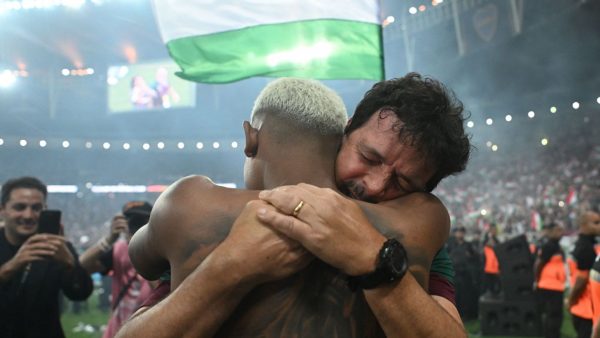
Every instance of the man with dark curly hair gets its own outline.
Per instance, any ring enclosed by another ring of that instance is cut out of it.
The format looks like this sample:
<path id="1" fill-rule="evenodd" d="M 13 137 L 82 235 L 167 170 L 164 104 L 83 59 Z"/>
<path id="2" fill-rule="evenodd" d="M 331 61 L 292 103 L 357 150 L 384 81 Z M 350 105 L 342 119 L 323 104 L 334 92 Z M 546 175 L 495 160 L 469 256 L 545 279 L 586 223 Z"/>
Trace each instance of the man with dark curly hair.
<path id="1" fill-rule="evenodd" d="M 444 177 L 464 171 L 472 148 L 464 129 L 463 105 L 441 82 L 411 72 L 403 77 L 379 82 L 370 89 L 359 103 L 345 130 L 342 144 L 337 156 L 335 176 L 338 189 L 346 195 L 359 200 L 375 203 L 392 200 L 409 194 L 433 197 L 430 193 Z M 340 209 L 335 197 L 326 198 L 325 188 L 282 187 L 262 194 L 261 198 L 282 210 L 292 210 L 301 201 L 314 207 L 310 208 L 303 206 L 304 214 L 300 217 L 271 213 L 258 217 L 263 221 L 271 224 L 278 230 L 298 241 L 316 256 L 327 261 L 361 260 L 360 256 L 348 254 L 354 252 L 351 248 L 362 248 L 359 254 L 376 258 L 377 252 L 367 252 L 368 245 L 359 234 L 368 227 L 355 227 L 356 236 L 340 236 L 348 227 L 336 220 L 336 214 L 327 211 Z M 452 282 L 454 272 L 446 251 L 442 249 L 436 256 L 430 267 L 429 292 L 438 303 L 456 319 L 460 321 L 454 302 L 455 291 Z M 403 327 L 409 326 L 408 318 L 419 319 L 419 315 L 406 308 L 400 316 L 386 316 L 390 321 L 381 324 L 388 332 L 403 333 Z M 393 309 L 385 306 L 378 308 L 387 300 L 396 299 L 388 288 L 377 288 L 385 291 L 365 290 L 364 295 L 375 300 L 369 302 L 374 312 L 389 312 Z M 423 203 L 412 206 L 412 210 L 416 215 L 425 214 L 441 201 L 436 199 L 432 204 Z M 422 298 L 421 309 L 437 310 L 427 300 Z M 439 219 L 441 232 L 446 220 Z M 447 336 L 451 338 L 453 330 L 448 327 Z M 335 246 L 322 244 L 335 241 Z M 405 323 L 398 321 L 399 317 L 405 318 Z M 324 225 L 320 231 L 317 223 Z"/>

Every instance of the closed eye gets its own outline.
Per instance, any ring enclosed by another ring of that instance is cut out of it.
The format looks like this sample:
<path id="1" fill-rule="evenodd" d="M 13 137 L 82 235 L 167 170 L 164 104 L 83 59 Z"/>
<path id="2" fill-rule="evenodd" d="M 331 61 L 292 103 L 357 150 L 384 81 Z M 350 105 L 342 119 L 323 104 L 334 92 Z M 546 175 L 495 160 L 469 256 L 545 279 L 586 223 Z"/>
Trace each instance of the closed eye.
<path id="1" fill-rule="evenodd" d="M 361 152 L 361 158 L 370 165 L 374 165 L 372 166 L 379 165 L 380 163 L 380 161 L 369 158 L 363 154 Z"/>

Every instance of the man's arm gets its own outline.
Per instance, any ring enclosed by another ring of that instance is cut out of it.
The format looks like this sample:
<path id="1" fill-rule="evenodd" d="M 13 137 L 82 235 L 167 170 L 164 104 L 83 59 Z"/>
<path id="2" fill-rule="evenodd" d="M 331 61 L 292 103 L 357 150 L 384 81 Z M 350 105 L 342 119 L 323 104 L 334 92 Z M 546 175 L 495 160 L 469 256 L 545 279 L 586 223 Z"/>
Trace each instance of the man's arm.
<path id="1" fill-rule="evenodd" d="M 79 258 L 80 265 L 90 273 L 99 272 L 104 272 L 111 269 L 111 266 L 106 266 L 102 258 L 107 252 L 111 252 L 112 247 L 118 239 L 120 234 L 127 232 L 127 221 L 124 216 L 119 214 L 113 217 L 108 235 L 104 237 L 97 243 L 88 248 Z"/>
<path id="2" fill-rule="evenodd" d="M 208 178 L 200 176 L 193 176 L 183 178 L 174 183 L 163 192 L 156 201 L 151 213 L 148 224 L 140 228 L 132 237 L 129 243 L 128 252 L 131 261 L 138 273 L 147 280 L 156 280 L 166 271 L 170 269 L 169 258 L 169 246 L 172 251 L 177 249 L 175 241 L 179 240 L 181 233 L 186 231 L 194 221 L 193 211 L 186 207 L 195 199 L 203 193 L 212 183 Z"/>
<path id="3" fill-rule="evenodd" d="M 116 337 L 180 337 L 184 336 L 197 337 L 212 337 L 233 311 L 242 298 L 255 286 L 264 282 L 284 278 L 303 268 L 312 258 L 299 244 L 284 237 L 258 222 L 255 215 L 258 208 L 272 208 L 261 201 L 254 201 L 249 203 L 236 221 L 228 237 L 167 297 L 155 306 L 138 313 L 125 324 Z"/>
<path id="4" fill-rule="evenodd" d="M 576 275 L 576 279 L 573 287 L 567 299 L 567 303 L 569 308 L 576 304 L 585 289 L 589 279 L 589 270 L 577 270 Z"/>
<path id="5" fill-rule="evenodd" d="M 600 338 L 600 324 L 596 324 L 593 329 L 592 336 L 592 338 Z"/>
<path id="6" fill-rule="evenodd" d="M 596 255 L 593 246 L 584 244 L 577 242 L 573 255 L 577 263 L 575 272 L 576 278 L 575 282 L 567 299 L 567 303 L 569 308 L 576 304 L 583 293 L 589 281 L 590 270 L 592 269 Z"/>
<path id="7" fill-rule="evenodd" d="M 259 210 L 258 217 L 285 235 L 300 242 L 304 247 L 320 259 L 350 275 L 362 275 L 374 270 L 377 255 L 386 237 L 373 227 L 364 214 L 355 204 L 329 189 L 323 189 L 301 184 L 297 186 L 279 188 L 261 193 L 260 198 L 274 205 L 281 213 L 273 212 L 266 209 Z M 363 292 L 367 301 L 387 336 L 403 336 L 409 331 L 417 337 L 443 336 L 448 337 L 466 337 L 466 333 L 460 321 L 444 308 L 448 305 L 441 306 L 425 292 L 429 267 L 433 256 L 447 238 L 449 225 L 447 213 L 441 203 L 417 197 L 417 203 L 407 210 L 402 208 L 402 214 L 393 216 L 398 221 L 391 225 L 391 230 L 404 238 L 399 238 L 409 253 L 410 270 L 399 282 Z M 295 218 L 290 216 L 301 200 L 305 203 Z M 395 208 L 387 208 L 388 216 L 396 210 L 407 206 L 395 205 Z M 404 230 L 398 231 L 400 224 L 404 224 Z"/>
<path id="8" fill-rule="evenodd" d="M 73 258 L 73 266 L 66 266 L 62 276 L 61 285 L 62 283 L 62 289 L 66 297 L 72 300 L 85 300 L 90 296 L 93 290 L 93 283 L 89 274 L 79 263 L 76 252 L 71 243 L 65 242 L 65 248 Z"/>
<path id="9" fill-rule="evenodd" d="M 229 261 L 227 255 L 220 255 L 216 249 L 212 254 L 169 295 L 162 301 L 143 312 L 135 314 L 119 331 L 115 337 L 209 337 L 214 335 L 221 325 L 229 316 L 246 293 L 250 291 L 251 285 L 243 280 L 242 276 L 236 273 L 235 262 Z M 219 276 L 228 276 L 228 278 L 219 278 Z"/>
<path id="10" fill-rule="evenodd" d="M 12 258 L 0 266 L 0 284 L 5 283 L 12 279 L 19 271 L 29 264 L 34 261 L 45 259 L 53 255 L 56 250 L 56 245 L 47 241 L 47 236 L 42 234 L 36 234 L 27 239 Z"/>

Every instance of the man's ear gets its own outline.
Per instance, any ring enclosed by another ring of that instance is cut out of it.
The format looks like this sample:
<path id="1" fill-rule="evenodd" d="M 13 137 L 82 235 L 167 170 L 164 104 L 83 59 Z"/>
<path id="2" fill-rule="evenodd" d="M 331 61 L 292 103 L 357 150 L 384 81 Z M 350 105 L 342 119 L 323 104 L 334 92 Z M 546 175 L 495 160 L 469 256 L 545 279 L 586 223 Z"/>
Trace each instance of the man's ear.
<path id="1" fill-rule="evenodd" d="M 352 117 L 351 116 L 348 120 L 346 125 L 344 129 L 344 133 L 345 135 L 352 121 Z"/>
<path id="2" fill-rule="evenodd" d="M 252 126 L 248 121 L 244 121 L 243 125 L 245 136 L 245 145 L 244 152 L 247 157 L 253 157 L 257 154 L 258 148 L 258 130 Z"/>

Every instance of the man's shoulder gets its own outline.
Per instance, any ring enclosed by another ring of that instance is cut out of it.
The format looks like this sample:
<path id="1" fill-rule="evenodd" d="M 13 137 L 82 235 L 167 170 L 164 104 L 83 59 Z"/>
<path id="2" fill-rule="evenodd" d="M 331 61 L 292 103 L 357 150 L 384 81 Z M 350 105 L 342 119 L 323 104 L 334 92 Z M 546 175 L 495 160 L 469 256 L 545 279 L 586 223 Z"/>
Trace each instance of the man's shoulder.
<path id="1" fill-rule="evenodd" d="M 416 207 L 437 208 L 446 211 L 446 209 L 444 205 L 439 198 L 434 195 L 430 193 L 424 192 L 414 192 L 409 194 L 404 195 L 392 200 L 382 202 L 379 204 L 394 207 L 399 207 L 405 209 Z"/>
<path id="2" fill-rule="evenodd" d="M 199 192 L 203 192 L 217 186 L 209 177 L 200 175 L 191 175 L 179 179 L 170 185 L 161 196 L 173 197 L 174 196 L 189 194 L 194 194 Z"/>
<path id="3" fill-rule="evenodd" d="M 198 238 L 194 238 L 206 234 L 202 229 L 216 229 L 221 222 L 237 215 L 249 199 L 256 198 L 257 193 L 252 191 L 227 188 L 216 185 L 208 177 L 195 175 L 182 178 L 174 183 L 158 198 L 152 211 L 148 227 L 152 238 L 171 241 L 170 243 L 177 243 L 181 244 Z"/>
<path id="4" fill-rule="evenodd" d="M 156 202 L 152 212 L 155 220 L 157 215 L 166 216 L 187 215 L 190 213 L 194 213 L 196 209 L 193 206 L 200 203 L 211 203 L 211 190 L 220 188 L 208 177 L 199 175 L 194 175 L 182 178 L 170 185 L 159 197 Z"/>
<path id="5" fill-rule="evenodd" d="M 408 215 L 412 215 L 417 216 L 438 229 L 439 230 L 449 230 L 450 224 L 450 219 L 448 211 L 440 199 L 431 193 L 421 192 L 410 193 L 393 200 L 382 202 L 380 204 L 381 206 L 388 207 L 393 210 L 398 214 L 403 216 Z"/>

